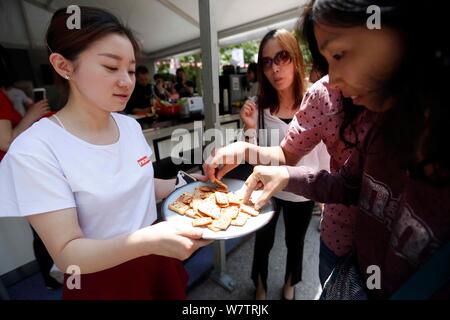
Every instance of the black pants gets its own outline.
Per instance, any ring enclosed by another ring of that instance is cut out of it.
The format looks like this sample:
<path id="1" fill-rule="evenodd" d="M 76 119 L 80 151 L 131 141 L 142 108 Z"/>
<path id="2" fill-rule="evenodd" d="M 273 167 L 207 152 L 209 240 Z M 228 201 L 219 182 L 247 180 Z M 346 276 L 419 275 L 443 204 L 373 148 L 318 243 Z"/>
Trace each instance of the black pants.
<path id="1" fill-rule="evenodd" d="M 258 281 L 258 276 L 260 276 L 265 289 L 267 292 L 267 283 L 269 255 L 274 243 L 276 227 L 276 225 L 282 208 L 285 227 L 285 241 L 287 249 L 287 256 L 285 276 L 285 284 L 291 274 L 291 285 L 298 283 L 302 278 L 303 248 L 305 235 L 311 219 L 314 205 L 314 201 L 298 202 L 294 202 L 286 201 L 274 198 L 276 205 L 276 211 L 274 216 L 268 224 L 256 232 L 254 254 L 252 269 L 252 279 L 257 287 Z"/>
<path id="2" fill-rule="evenodd" d="M 46 248 L 44 244 L 38 235 L 33 228 L 31 228 L 33 233 L 34 240 L 33 241 L 33 247 L 36 260 L 40 268 L 40 271 L 44 280 L 45 284 L 48 285 L 56 281 L 49 275 L 51 269 L 53 265 L 53 261 Z"/>

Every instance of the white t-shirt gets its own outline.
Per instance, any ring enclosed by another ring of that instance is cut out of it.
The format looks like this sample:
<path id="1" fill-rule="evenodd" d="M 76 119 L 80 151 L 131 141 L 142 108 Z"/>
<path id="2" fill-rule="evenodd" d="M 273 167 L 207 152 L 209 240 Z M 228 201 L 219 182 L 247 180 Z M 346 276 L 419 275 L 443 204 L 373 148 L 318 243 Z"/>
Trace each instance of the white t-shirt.
<path id="1" fill-rule="evenodd" d="M 116 143 L 109 145 L 93 145 L 73 135 L 47 118 L 43 118 L 15 139 L 6 155 L 0 164 L 0 216 L 25 216 L 75 207 L 78 214 L 78 222 L 86 237 L 93 239 L 107 239 L 118 235 L 133 232 L 156 221 L 156 209 L 153 166 L 150 159 L 152 152 L 142 133 L 140 125 L 133 119 L 127 116 L 113 113 L 112 115 L 119 128 L 120 136 Z"/>
<path id="2" fill-rule="evenodd" d="M 278 117 L 271 114 L 268 108 L 264 110 L 264 128 L 267 130 L 265 135 L 260 136 L 259 146 L 279 146 L 284 138 L 289 128 L 289 125 Z M 313 150 L 302 158 L 297 164 L 297 166 L 306 166 L 315 171 L 324 170 L 330 171 L 329 166 L 330 160 L 330 156 L 323 142 L 320 142 Z M 273 196 L 286 201 L 297 202 L 301 202 L 310 200 L 290 192 L 281 191 Z"/>
<path id="3" fill-rule="evenodd" d="M 26 103 L 29 99 L 23 91 L 19 89 L 15 88 L 11 88 L 7 90 L 7 94 L 10 99 L 13 103 L 15 109 L 23 116 L 24 116 L 26 112 L 25 105 Z"/>

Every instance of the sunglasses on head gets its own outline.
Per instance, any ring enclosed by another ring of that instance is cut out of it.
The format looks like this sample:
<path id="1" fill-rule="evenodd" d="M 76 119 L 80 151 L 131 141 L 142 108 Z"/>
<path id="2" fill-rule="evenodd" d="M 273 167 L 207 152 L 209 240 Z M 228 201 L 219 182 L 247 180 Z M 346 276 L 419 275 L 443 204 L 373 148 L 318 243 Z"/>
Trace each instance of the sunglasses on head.
<path id="1" fill-rule="evenodd" d="M 285 50 L 281 50 L 273 57 L 275 58 L 270 58 L 266 57 L 262 58 L 262 66 L 264 70 L 270 69 L 272 66 L 274 62 L 276 66 L 280 66 L 288 64 L 292 62 L 292 58 L 289 53 Z"/>

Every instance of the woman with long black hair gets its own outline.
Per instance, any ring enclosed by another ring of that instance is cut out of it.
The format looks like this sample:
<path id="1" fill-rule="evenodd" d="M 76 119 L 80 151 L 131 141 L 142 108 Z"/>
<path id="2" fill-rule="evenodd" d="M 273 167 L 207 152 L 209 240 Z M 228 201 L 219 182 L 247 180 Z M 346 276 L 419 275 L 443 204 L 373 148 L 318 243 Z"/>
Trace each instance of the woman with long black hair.
<path id="1" fill-rule="evenodd" d="M 367 1 L 319 0 L 314 3 L 312 17 L 317 45 L 329 65 L 330 86 L 337 88 L 354 103 L 374 112 L 373 125 L 365 140 L 358 145 L 344 167 L 337 175 L 324 172 L 312 172 L 304 168 L 292 167 L 257 167 L 247 181 L 247 197 L 257 185 L 263 185 L 264 193 L 257 205 L 261 206 L 272 194 L 284 189 L 321 202 L 359 205 L 359 210 L 356 223 L 354 244 L 357 272 L 361 276 L 366 295 L 371 298 L 386 299 L 393 296 L 442 247 L 448 243 L 450 236 L 450 160 L 446 130 L 450 123 L 450 114 L 446 92 L 450 80 L 450 44 L 437 32 L 444 29 L 445 11 L 435 3 L 423 3 L 419 8 L 406 1 Z M 434 289 L 427 293 L 428 297 L 449 297 L 450 288 L 446 279 L 436 280 Z M 373 12 L 380 15 L 382 28 L 368 28 L 368 20 Z M 375 286 L 366 286 L 375 266 L 378 271 L 379 280 Z M 376 10 L 368 14 L 369 5 Z"/>

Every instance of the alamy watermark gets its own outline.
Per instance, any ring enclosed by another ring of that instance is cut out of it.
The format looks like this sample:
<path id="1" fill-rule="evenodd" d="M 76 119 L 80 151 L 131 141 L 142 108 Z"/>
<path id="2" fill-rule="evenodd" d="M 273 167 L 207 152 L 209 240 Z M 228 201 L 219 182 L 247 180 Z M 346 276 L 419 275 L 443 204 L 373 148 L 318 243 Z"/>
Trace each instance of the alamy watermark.
<path id="1" fill-rule="evenodd" d="M 367 18 L 366 25 L 369 30 L 379 29 L 377 30 L 381 29 L 381 10 L 379 6 L 375 5 L 371 5 L 367 7 L 366 13 L 371 15 Z"/>
<path id="2" fill-rule="evenodd" d="M 280 141 L 280 131 L 277 129 L 262 129 L 258 130 L 252 129 L 246 130 L 245 132 L 241 129 L 218 129 L 214 128 L 203 131 L 203 123 L 200 121 L 194 121 L 194 131 L 182 128 L 173 131 L 170 139 L 172 144 L 170 156 L 173 163 L 177 165 L 182 164 L 194 164 L 201 165 L 217 150 L 236 141 L 244 141 L 250 137 L 250 142 L 261 145 L 279 145 Z M 277 159 L 267 158 L 263 158 L 255 152 L 249 152 L 247 159 L 243 157 L 228 156 L 218 160 L 220 164 L 239 164 L 246 162 L 254 165 L 258 164 L 275 166 L 280 165 Z"/>
<path id="3" fill-rule="evenodd" d="M 71 15 L 67 18 L 66 23 L 66 27 L 70 30 L 72 30 L 77 29 L 77 30 L 81 29 L 81 10 L 79 6 L 75 5 L 71 5 L 67 7 L 66 13 Z"/>
<path id="4" fill-rule="evenodd" d="M 73 289 L 80 290 L 81 288 L 81 269 L 79 266 L 75 265 L 69 265 L 65 273 L 69 275 L 66 280 L 66 288 L 70 290 L 75 290 Z"/>
<path id="5" fill-rule="evenodd" d="M 367 267 L 366 273 L 371 275 L 367 278 L 366 282 L 366 286 L 369 290 L 380 289 L 381 289 L 381 270 L 379 266 L 375 265 L 371 265 Z"/>

